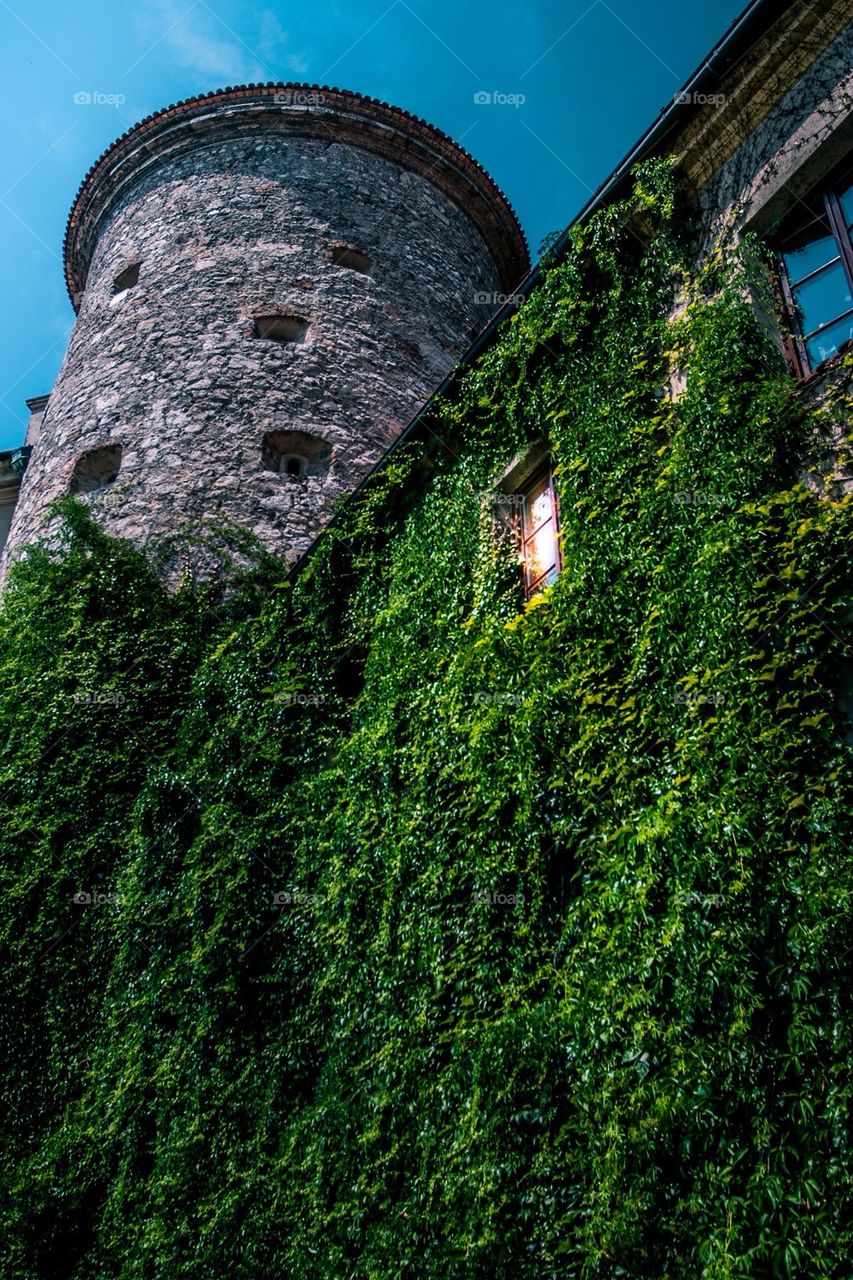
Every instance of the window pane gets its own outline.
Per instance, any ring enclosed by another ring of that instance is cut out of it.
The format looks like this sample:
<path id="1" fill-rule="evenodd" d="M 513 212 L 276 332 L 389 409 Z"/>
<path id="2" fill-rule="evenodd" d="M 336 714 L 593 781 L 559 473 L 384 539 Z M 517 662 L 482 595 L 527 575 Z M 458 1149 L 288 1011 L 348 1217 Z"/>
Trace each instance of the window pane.
<path id="1" fill-rule="evenodd" d="M 837 352 L 840 346 L 849 339 L 853 338 L 853 312 L 807 341 L 806 345 L 811 365 L 814 367 Z"/>
<path id="2" fill-rule="evenodd" d="M 814 231 L 814 238 L 797 239 L 791 249 L 782 252 L 790 282 L 794 284 L 813 271 L 825 265 L 838 256 L 838 249 L 833 236 L 826 233 L 825 224 L 812 224 Z"/>
<path id="3" fill-rule="evenodd" d="M 525 496 L 525 509 L 524 532 L 525 537 L 530 536 L 537 526 L 550 517 L 551 513 L 551 501 L 548 475 L 546 474 L 528 490 Z"/>
<path id="4" fill-rule="evenodd" d="M 840 196 L 840 202 L 844 217 L 845 224 L 848 228 L 853 226 L 853 184 Z"/>
<path id="5" fill-rule="evenodd" d="M 549 519 L 539 527 L 530 539 L 526 541 L 524 548 L 524 557 L 528 584 L 532 584 L 550 570 L 555 569 L 557 564 L 557 554 L 554 519 Z"/>
<path id="6" fill-rule="evenodd" d="M 836 262 L 823 270 L 816 276 L 793 292 L 801 314 L 804 334 L 810 334 L 822 325 L 834 319 L 849 308 L 853 303 L 843 267 L 840 262 Z"/>
<path id="7" fill-rule="evenodd" d="M 556 581 L 559 571 L 556 564 L 549 568 L 541 578 L 537 580 L 530 580 L 528 577 L 528 584 L 527 589 L 528 595 L 532 595 L 535 591 L 543 589 L 546 586 L 551 585 Z"/>

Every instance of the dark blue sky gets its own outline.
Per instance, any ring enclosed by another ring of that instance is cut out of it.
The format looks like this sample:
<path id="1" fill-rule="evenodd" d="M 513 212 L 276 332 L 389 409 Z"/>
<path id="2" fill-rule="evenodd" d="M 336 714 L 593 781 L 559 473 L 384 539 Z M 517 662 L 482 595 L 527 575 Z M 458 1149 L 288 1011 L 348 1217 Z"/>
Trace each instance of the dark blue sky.
<path id="1" fill-rule="evenodd" d="M 25 398 L 50 391 L 74 320 L 61 273 L 62 238 L 70 205 L 86 170 L 116 137 L 151 112 L 187 96 L 246 81 L 306 80 L 355 90 L 411 110 L 452 135 L 488 169 L 513 203 L 528 236 L 533 257 L 546 233 L 563 228 L 670 99 L 744 6 L 740 0 L 513 0 L 299 0 L 275 0 L 248 7 L 242 0 L 67 0 L 0 0 L 4 121 L 0 189 L 0 325 L 0 449 L 21 443 L 26 421 Z M 477 94 L 506 95 L 517 102 L 477 103 Z"/>

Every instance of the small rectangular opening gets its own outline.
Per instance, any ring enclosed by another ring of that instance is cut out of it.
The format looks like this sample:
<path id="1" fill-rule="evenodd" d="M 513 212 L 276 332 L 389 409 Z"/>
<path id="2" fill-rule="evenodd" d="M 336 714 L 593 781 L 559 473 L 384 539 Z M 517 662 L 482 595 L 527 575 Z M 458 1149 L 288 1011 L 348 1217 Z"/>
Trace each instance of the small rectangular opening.
<path id="1" fill-rule="evenodd" d="M 279 315 L 255 317 L 255 333 L 257 337 L 283 343 L 303 343 L 307 333 L 309 325 L 308 321 L 300 317 Z"/>
<path id="2" fill-rule="evenodd" d="M 114 278 L 113 285 L 113 294 L 114 296 L 134 287 L 138 283 L 140 268 L 140 264 L 136 263 L 128 267 Z"/>
<path id="3" fill-rule="evenodd" d="M 372 267 L 372 261 L 366 254 L 352 247 L 341 245 L 334 248 L 332 252 L 333 263 L 363 274 L 368 274 Z"/>

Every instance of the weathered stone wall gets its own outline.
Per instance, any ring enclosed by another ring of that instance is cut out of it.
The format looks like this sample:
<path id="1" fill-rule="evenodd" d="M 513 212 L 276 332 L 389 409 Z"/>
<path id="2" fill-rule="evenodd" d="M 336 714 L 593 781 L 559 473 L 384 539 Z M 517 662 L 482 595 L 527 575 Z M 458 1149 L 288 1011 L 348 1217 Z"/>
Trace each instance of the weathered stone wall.
<path id="1" fill-rule="evenodd" d="M 721 240 L 738 238 L 749 230 L 772 242 L 773 232 L 805 194 L 853 150 L 853 5 L 850 0 L 814 0 L 795 8 L 780 31 L 769 33 L 719 86 L 719 92 L 699 112 L 680 140 L 675 154 L 693 183 L 697 256 L 702 256 Z M 812 454 L 803 459 L 803 479 L 826 493 L 840 494 L 853 488 L 848 438 L 850 427 L 850 377 L 847 359 L 839 353 L 801 384 L 799 393 L 805 409 L 822 412 L 822 429 L 816 434 Z M 781 349 L 786 349 L 776 322 L 756 299 L 756 318 L 767 328 Z"/>
<path id="2" fill-rule="evenodd" d="M 795 205 L 797 199 L 850 150 L 853 139 L 853 27 L 848 27 L 815 61 L 791 89 L 783 95 L 757 127 L 748 132 L 744 141 L 704 188 L 698 201 L 707 242 L 727 226 L 738 230 L 749 227 L 765 233 Z M 750 117 L 747 112 L 743 123 L 749 129 Z"/>
<path id="3" fill-rule="evenodd" d="M 290 134 L 267 117 L 237 120 L 230 129 L 143 166 L 109 207 L 97 230 L 77 323 L 30 460 L 5 555 L 43 533 L 46 507 L 70 488 L 76 462 L 91 450 L 121 444 L 121 465 L 117 480 L 87 497 L 107 530 L 143 545 L 198 519 L 231 520 L 254 531 L 271 551 L 293 559 L 331 516 L 334 501 L 357 484 L 441 381 L 491 314 L 503 284 L 493 254 L 473 222 L 431 179 L 348 143 Z M 299 431 L 326 443 L 329 464 L 299 477 L 271 471 L 263 447 L 265 433 Z M 309 322 L 304 341 L 284 344 L 254 336 L 255 316 L 296 315 Z M 369 275 L 333 262 L 332 249 L 351 244 L 372 259 Z M 114 296 L 115 277 L 134 262 L 140 265 L 138 284 Z"/>

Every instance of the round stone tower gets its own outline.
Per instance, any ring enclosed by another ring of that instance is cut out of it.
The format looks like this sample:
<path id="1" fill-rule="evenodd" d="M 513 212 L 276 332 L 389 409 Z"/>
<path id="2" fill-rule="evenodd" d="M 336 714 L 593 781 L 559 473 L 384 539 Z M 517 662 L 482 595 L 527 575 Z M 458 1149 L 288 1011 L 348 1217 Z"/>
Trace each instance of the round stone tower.
<path id="1" fill-rule="evenodd" d="M 4 556 L 45 533 L 45 511 L 54 499 L 71 491 L 82 495 L 106 530 L 144 546 L 204 521 L 233 522 L 253 531 L 272 552 L 294 560 L 329 519 L 335 499 L 357 485 L 436 387 L 529 266 L 525 240 L 510 205 L 483 168 L 448 137 L 411 114 L 354 93 L 317 86 L 268 84 L 225 89 L 169 107 L 145 119 L 114 143 L 87 174 L 71 211 L 65 243 L 66 276 L 78 320 L 33 448 Z"/>

